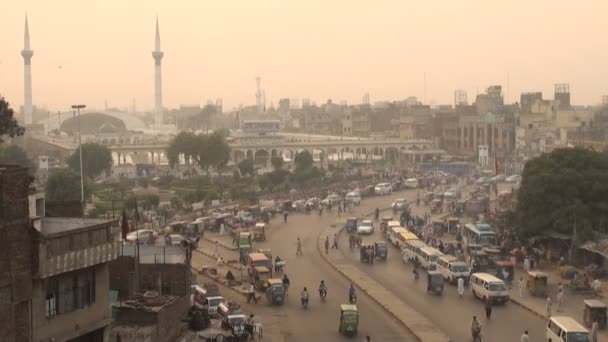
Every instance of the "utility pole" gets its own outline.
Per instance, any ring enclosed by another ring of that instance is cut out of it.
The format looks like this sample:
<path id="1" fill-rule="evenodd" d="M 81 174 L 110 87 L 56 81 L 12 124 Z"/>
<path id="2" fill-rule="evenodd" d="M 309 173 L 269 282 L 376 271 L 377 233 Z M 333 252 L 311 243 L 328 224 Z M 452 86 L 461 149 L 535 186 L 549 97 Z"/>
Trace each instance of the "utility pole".
<path id="1" fill-rule="evenodd" d="M 77 110 L 78 118 L 78 137 L 80 160 L 80 172 L 81 192 L 81 201 L 84 207 L 84 191 L 83 170 L 82 148 L 81 135 L 80 109 L 86 108 L 86 105 L 72 105 L 72 109 L 76 109 Z"/>

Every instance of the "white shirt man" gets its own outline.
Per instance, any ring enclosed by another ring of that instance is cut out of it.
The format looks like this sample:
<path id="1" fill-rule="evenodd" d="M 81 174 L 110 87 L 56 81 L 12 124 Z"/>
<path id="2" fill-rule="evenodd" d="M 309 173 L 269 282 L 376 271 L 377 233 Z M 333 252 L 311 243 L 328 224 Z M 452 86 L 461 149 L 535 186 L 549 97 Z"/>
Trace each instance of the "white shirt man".
<path id="1" fill-rule="evenodd" d="M 521 342 L 530 342 L 530 338 L 529 337 L 527 329 L 522 335 L 520 341 Z"/>

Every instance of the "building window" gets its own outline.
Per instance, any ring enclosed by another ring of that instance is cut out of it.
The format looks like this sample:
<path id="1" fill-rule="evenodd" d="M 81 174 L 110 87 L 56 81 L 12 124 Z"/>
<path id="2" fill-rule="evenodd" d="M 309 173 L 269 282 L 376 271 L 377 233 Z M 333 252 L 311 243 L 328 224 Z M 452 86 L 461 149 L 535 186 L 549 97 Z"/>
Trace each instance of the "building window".
<path id="1" fill-rule="evenodd" d="M 46 289 L 45 304 L 45 316 L 48 318 L 53 318 L 57 314 L 58 292 L 58 283 L 57 278 L 52 278 L 47 281 Z"/>

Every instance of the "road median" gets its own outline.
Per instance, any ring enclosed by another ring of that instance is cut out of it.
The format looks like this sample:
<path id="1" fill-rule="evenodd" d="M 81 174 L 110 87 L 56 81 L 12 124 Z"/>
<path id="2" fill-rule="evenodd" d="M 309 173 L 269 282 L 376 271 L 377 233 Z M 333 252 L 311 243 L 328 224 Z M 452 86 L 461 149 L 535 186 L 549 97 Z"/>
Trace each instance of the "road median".
<path id="1" fill-rule="evenodd" d="M 339 236 L 343 229 L 343 223 L 344 219 L 338 221 L 320 234 L 317 245 L 318 251 L 322 256 L 330 265 L 364 292 L 387 312 L 416 336 L 420 342 L 446 342 L 450 341 L 448 336 L 423 315 L 414 309 L 379 283 L 371 278 L 354 266 L 338 251 L 331 250 L 328 254 L 324 253 L 324 244 L 327 237 L 332 241 L 335 234 Z M 372 212 L 362 216 L 369 216 L 374 214 Z M 391 209 L 383 209 L 383 211 Z"/>

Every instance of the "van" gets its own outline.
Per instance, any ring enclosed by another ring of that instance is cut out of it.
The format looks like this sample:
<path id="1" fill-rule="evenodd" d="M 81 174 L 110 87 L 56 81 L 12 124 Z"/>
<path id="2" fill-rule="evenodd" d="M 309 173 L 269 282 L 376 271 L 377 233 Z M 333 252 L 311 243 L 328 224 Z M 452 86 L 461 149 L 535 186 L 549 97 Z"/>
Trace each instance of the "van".
<path id="1" fill-rule="evenodd" d="M 505 283 L 500 279 L 488 273 L 475 273 L 471 275 L 469 282 L 471 286 L 473 296 L 481 299 L 485 301 L 487 297 L 494 303 L 503 304 L 510 300 L 508 289 Z"/>
<path id="2" fill-rule="evenodd" d="M 414 189 L 419 187 L 419 183 L 417 179 L 413 178 L 409 179 L 407 179 L 404 183 L 405 188 Z"/>
<path id="3" fill-rule="evenodd" d="M 437 263 L 437 269 L 443 276 L 445 280 L 451 283 L 455 284 L 458 280 L 458 278 L 462 278 L 467 282 L 470 274 L 469 269 L 466 263 L 462 261 L 460 261 L 455 257 L 451 255 L 445 255 L 438 258 Z"/>
<path id="4" fill-rule="evenodd" d="M 387 195 L 391 193 L 392 191 L 391 184 L 389 183 L 380 183 L 376 185 L 374 189 L 375 194 L 380 195 Z"/>
<path id="5" fill-rule="evenodd" d="M 425 243 L 419 240 L 409 240 L 407 241 L 406 241 L 402 249 L 402 257 L 405 262 L 417 260 L 420 260 L 419 254 L 419 250 L 422 248 L 428 247 Z"/>
<path id="6" fill-rule="evenodd" d="M 439 257 L 443 255 L 440 251 L 432 247 L 426 246 L 427 247 L 420 248 L 418 252 L 419 261 L 421 266 L 426 269 L 431 270 L 435 270 L 437 261 Z"/>
<path id="7" fill-rule="evenodd" d="M 348 203 L 352 203 L 355 205 L 359 205 L 361 202 L 361 196 L 359 192 L 351 192 L 347 194 L 346 193 L 345 200 Z"/>
<path id="8" fill-rule="evenodd" d="M 588 331 L 579 323 L 570 317 L 564 316 L 552 316 L 547 325 L 546 335 L 548 342 L 559 342 L 563 341 L 568 342 L 583 342 L 592 341 Z"/>

